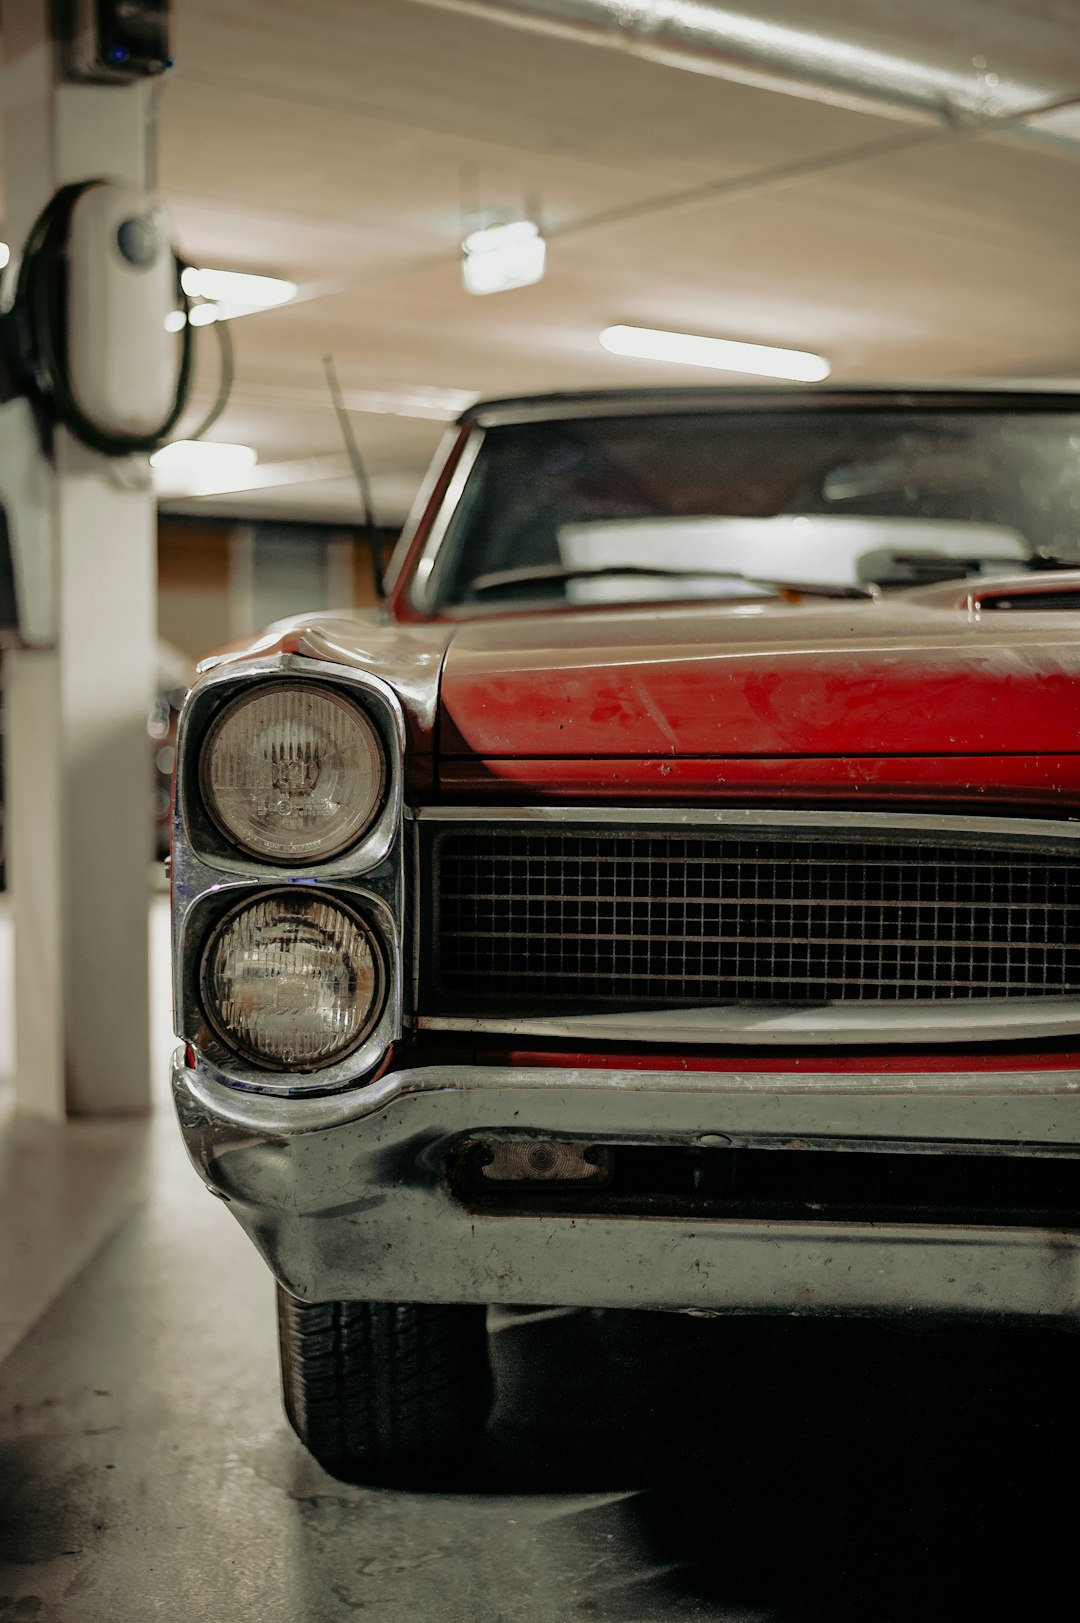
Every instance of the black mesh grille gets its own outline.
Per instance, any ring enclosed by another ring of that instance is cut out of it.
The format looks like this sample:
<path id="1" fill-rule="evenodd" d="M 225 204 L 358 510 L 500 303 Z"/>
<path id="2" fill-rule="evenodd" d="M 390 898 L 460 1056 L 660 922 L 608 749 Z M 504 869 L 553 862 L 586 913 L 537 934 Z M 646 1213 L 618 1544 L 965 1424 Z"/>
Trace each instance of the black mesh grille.
<path id="1" fill-rule="evenodd" d="M 1026 592 L 1013 595 L 1005 593 L 992 597 L 980 597 L 979 607 L 985 611 L 1015 610 L 1019 612 L 1066 612 L 1080 609 L 1080 590 L 1066 591 Z"/>
<path id="2" fill-rule="evenodd" d="M 1023 850 L 896 841 L 648 830 L 514 827 L 499 825 L 440 832 L 432 847 L 435 910 L 429 983 L 460 1012 L 479 1013 L 526 1002 L 561 1000 L 576 1007 L 618 1003 L 808 1002 L 1044 996 L 1080 993 L 1080 875 L 1066 858 Z"/>

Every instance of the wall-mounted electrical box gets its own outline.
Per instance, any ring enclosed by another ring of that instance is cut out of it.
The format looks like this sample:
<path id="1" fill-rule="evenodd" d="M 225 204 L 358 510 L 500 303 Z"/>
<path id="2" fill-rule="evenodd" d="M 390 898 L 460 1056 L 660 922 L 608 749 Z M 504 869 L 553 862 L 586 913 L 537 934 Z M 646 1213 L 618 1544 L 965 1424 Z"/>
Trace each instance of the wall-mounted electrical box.
<path id="1" fill-rule="evenodd" d="M 170 66 L 169 45 L 169 0 L 67 0 L 65 66 L 69 77 L 80 81 L 120 83 L 163 73 Z"/>
<path id="2" fill-rule="evenodd" d="M 149 434 L 168 417 L 177 385 L 177 338 L 166 328 L 166 319 L 177 303 L 175 259 L 164 219 L 153 198 L 119 181 L 88 187 L 73 205 L 67 240 L 67 367 L 70 389 L 80 410 L 109 434 Z"/>

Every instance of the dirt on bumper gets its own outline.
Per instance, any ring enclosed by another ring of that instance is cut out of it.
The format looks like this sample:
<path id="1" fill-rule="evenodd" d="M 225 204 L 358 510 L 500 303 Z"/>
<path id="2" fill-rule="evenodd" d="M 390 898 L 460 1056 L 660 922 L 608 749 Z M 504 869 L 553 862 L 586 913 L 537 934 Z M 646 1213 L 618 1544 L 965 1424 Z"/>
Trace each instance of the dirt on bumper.
<path id="1" fill-rule="evenodd" d="M 629 1307 L 759 1315 L 794 1314 L 1073 1323 L 1080 1317 L 1080 1231 L 1064 1225 L 998 1222 L 799 1221 L 589 1213 L 586 1194 L 575 1212 L 499 1210 L 462 1201 L 446 1174 L 456 1148 L 478 1137 L 524 1136 L 631 1145 L 729 1145 L 907 1151 L 944 1157 L 962 1152 L 1080 1157 L 1080 1072 L 793 1075 L 594 1072 L 462 1066 L 393 1073 L 370 1087 L 315 1100 L 239 1093 L 188 1069 L 178 1057 L 173 1073 L 175 1099 L 188 1152 L 208 1187 L 225 1199 L 284 1287 L 300 1298 Z"/>

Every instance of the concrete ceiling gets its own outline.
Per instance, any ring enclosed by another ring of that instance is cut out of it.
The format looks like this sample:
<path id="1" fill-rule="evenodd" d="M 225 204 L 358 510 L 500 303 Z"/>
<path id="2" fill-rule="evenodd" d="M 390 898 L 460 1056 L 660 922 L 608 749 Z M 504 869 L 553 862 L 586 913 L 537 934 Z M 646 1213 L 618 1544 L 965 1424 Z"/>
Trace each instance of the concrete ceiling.
<path id="1" fill-rule="evenodd" d="M 811 349 L 828 357 L 839 379 L 1080 374 L 1080 120 L 1067 112 L 1043 123 L 1065 139 L 1040 141 L 942 124 L 938 129 L 713 78 L 398 0 L 173 0 L 176 70 L 160 93 L 160 179 L 183 252 L 197 263 L 285 275 L 303 288 L 296 304 L 233 322 L 238 374 L 232 402 L 212 436 L 255 445 L 263 463 L 290 463 L 302 481 L 205 503 L 204 508 L 346 518 L 357 511 L 320 360 L 333 352 L 386 519 L 399 519 L 448 418 L 472 396 L 593 385 L 719 381 L 719 374 L 611 357 L 596 342 L 601 328 L 618 320 Z M 933 55 L 1032 89 L 1037 101 L 1080 95 L 1080 41 L 1075 0 L 811 0 L 767 8 L 801 29 L 829 31 L 906 59 Z M 537 198 L 550 239 L 548 275 L 540 285 L 482 299 L 463 292 L 458 259 L 463 207 L 514 211 Z"/>

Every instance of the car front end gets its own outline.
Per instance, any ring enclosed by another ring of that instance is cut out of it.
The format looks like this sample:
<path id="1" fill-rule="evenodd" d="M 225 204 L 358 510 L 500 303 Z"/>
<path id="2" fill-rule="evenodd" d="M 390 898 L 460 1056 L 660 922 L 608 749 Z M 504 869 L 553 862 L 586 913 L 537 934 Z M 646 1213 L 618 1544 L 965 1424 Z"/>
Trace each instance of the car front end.
<path id="1" fill-rule="evenodd" d="M 280 1285 L 287 1406 L 298 1431 L 333 1470 L 396 1454 L 393 1441 L 347 1448 L 332 1417 L 330 1444 L 313 1444 L 304 1317 L 347 1349 L 351 1303 L 481 1313 L 489 1304 L 635 1307 L 714 1314 L 859 1316 L 903 1321 L 1075 1324 L 1080 1316 L 1080 877 L 1079 645 L 1071 571 L 970 570 L 972 538 L 953 577 L 897 590 L 740 589 L 731 601 L 581 600 L 468 613 L 422 598 L 468 485 L 452 463 L 403 548 L 395 618 L 305 616 L 212 663 L 181 718 L 173 848 L 177 1109 L 191 1159 L 264 1254 Z M 505 570 L 487 569 L 477 595 L 520 590 Z M 890 569 L 919 555 L 908 534 Z"/>
<path id="2" fill-rule="evenodd" d="M 642 1306 L 737 1312 L 817 1312 L 1074 1319 L 1080 1309 L 1073 1157 L 1080 1153 L 1075 823 L 1057 818 L 948 812 L 632 805 L 403 803 L 403 737 L 390 692 L 287 653 L 208 683 L 185 726 L 207 728 L 247 693 L 334 693 L 372 720 L 387 753 L 386 802 L 371 830 L 346 856 L 286 868 L 221 848 L 219 831 L 177 799 L 193 833 L 174 847 L 178 985 L 186 1043 L 174 1069 L 178 1105 L 189 1149 L 210 1186 L 227 1199 L 287 1289 L 299 1297 Z M 707 1003 L 701 991 L 722 977 L 736 995 Z"/>

